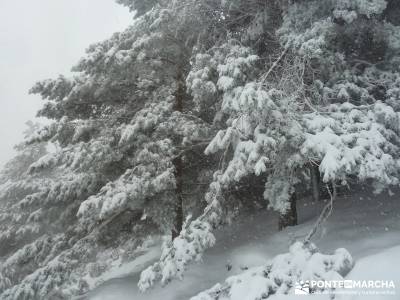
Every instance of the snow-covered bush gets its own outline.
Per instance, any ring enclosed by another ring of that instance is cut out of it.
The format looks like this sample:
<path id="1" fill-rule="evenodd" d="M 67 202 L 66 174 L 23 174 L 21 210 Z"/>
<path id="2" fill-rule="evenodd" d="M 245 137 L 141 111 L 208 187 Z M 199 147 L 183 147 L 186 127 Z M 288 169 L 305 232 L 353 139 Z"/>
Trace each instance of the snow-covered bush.
<path id="1" fill-rule="evenodd" d="M 222 284 L 218 284 L 206 291 L 202 292 L 196 296 L 191 298 L 191 300 L 253 300 L 266 299 L 270 296 L 276 294 L 294 294 L 294 290 L 297 284 L 301 282 L 338 280 L 342 280 L 350 271 L 354 265 L 352 257 L 346 249 L 338 249 L 331 255 L 320 254 L 314 244 L 305 244 L 301 242 L 296 242 L 290 248 L 288 253 L 279 255 L 272 259 L 267 265 L 253 268 L 250 269 L 241 274 L 230 277 Z M 312 290 L 309 292 L 326 292 L 333 293 L 335 290 L 326 290 L 316 287 L 319 290 Z"/>

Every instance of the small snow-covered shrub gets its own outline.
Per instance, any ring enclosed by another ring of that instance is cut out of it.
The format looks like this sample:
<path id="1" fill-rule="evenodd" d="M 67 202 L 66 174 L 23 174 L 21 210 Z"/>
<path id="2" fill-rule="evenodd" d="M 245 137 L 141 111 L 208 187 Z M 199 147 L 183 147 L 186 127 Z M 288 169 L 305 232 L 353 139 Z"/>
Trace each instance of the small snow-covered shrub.
<path id="1" fill-rule="evenodd" d="M 256 267 L 249 270 L 239 275 L 230 277 L 222 284 L 218 284 L 194 297 L 190 300 L 254 300 L 265 299 L 274 294 L 294 294 L 294 290 L 296 282 L 316 280 L 340 280 L 347 275 L 354 265 L 352 257 L 346 249 L 338 249 L 331 255 L 327 255 L 317 252 L 315 245 L 296 242 L 290 248 L 288 253 L 279 255 L 270 261 L 266 266 Z"/>

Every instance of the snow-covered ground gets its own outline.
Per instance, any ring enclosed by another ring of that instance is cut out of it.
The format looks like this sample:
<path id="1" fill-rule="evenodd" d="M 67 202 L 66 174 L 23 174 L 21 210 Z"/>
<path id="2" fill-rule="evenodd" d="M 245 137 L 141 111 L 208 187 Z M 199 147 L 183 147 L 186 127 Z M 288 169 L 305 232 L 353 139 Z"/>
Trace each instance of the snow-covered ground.
<path id="1" fill-rule="evenodd" d="M 277 215 L 270 211 L 262 211 L 241 217 L 238 222 L 217 232 L 217 245 L 206 253 L 201 264 L 193 265 L 189 268 L 183 281 L 176 281 L 163 288 L 157 287 L 143 295 L 138 290 L 137 285 L 139 274 L 136 264 L 129 276 L 125 265 L 120 277 L 109 280 L 90 294 L 90 300 L 186 300 L 224 280 L 228 277 L 243 272 L 243 269 L 262 265 L 279 253 L 286 253 L 290 244 L 297 239 L 302 239 L 310 230 L 323 206 L 323 203 L 313 203 L 305 200 L 299 202 L 299 226 L 289 228 L 281 232 L 277 232 Z M 397 296 L 368 296 L 368 299 L 400 299 L 400 192 L 396 192 L 393 196 L 384 195 L 375 195 L 370 192 L 363 191 L 351 196 L 342 196 L 335 202 L 333 213 L 321 232 L 315 236 L 314 241 L 322 253 L 330 253 L 339 248 L 346 248 L 356 261 L 355 267 L 345 279 L 364 280 L 395 280 Z M 140 261 L 143 267 L 149 264 L 158 257 L 159 251 L 153 251 Z M 365 300 L 365 296 L 341 296 L 343 300 Z M 281 296 L 275 296 L 270 299 L 279 300 Z M 114 271 L 117 277 L 118 271 Z"/>

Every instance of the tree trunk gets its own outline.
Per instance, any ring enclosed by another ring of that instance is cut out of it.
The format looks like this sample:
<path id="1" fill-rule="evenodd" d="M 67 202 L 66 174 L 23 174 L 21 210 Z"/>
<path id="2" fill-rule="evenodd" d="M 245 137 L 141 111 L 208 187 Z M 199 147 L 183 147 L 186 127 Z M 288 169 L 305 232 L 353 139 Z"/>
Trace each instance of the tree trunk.
<path id="1" fill-rule="evenodd" d="M 311 173 L 311 177 L 312 189 L 313 197 L 314 201 L 320 201 L 320 174 L 319 167 L 317 166 L 312 165 L 310 169 Z"/>
<path id="2" fill-rule="evenodd" d="M 173 160 L 173 162 L 175 169 L 175 174 L 176 188 L 175 192 L 176 196 L 175 211 L 175 218 L 174 227 L 172 230 L 172 240 L 178 237 L 183 227 L 184 216 L 183 211 L 183 159 L 182 154 Z M 183 106 L 185 95 L 186 88 L 182 73 L 178 69 L 177 80 L 177 89 L 175 95 L 174 111 L 183 112 Z"/>
<path id="3" fill-rule="evenodd" d="M 175 175 L 176 187 L 175 191 L 176 195 L 175 212 L 175 218 L 174 227 L 172 231 L 172 240 L 179 236 L 180 232 L 182 231 L 184 218 L 183 211 L 183 194 L 182 196 L 183 188 L 183 162 L 181 157 L 177 157 L 173 162 L 174 163 L 175 171 Z"/>
<path id="4" fill-rule="evenodd" d="M 296 198 L 296 194 L 295 192 L 291 195 L 290 202 L 290 206 L 286 213 L 280 215 L 279 218 L 279 230 L 283 230 L 285 228 L 289 226 L 294 226 L 298 224 L 297 221 L 297 217 Z"/>

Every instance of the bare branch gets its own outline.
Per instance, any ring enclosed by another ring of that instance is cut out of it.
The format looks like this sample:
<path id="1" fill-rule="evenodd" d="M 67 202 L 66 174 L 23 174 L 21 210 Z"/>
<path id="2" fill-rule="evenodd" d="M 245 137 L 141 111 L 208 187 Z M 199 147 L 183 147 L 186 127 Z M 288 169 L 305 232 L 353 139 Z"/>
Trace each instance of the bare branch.
<path id="1" fill-rule="evenodd" d="M 261 80 L 261 85 L 263 85 L 269 76 L 274 70 L 282 60 L 285 56 L 290 48 L 288 44 L 287 44 L 284 49 L 280 56 L 278 58 L 272 65 L 265 74 Z"/>
<path id="2" fill-rule="evenodd" d="M 323 223 L 325 223 L 331 214 L 333 209 L 333 203 L 336 199 L 337 195 L 336 187 L 334 183 L 332 183 L 332 187 L 333 191 L 331 191 L 328 184 L 326 186 L 327 189 L 330 197 L 330 201 L 326 204 L 321 213 L 318 219 L 314 225 L 312 229 L 308 234 L 304 240 L 304 243 L 309 243 L 320 227 Z"/>

